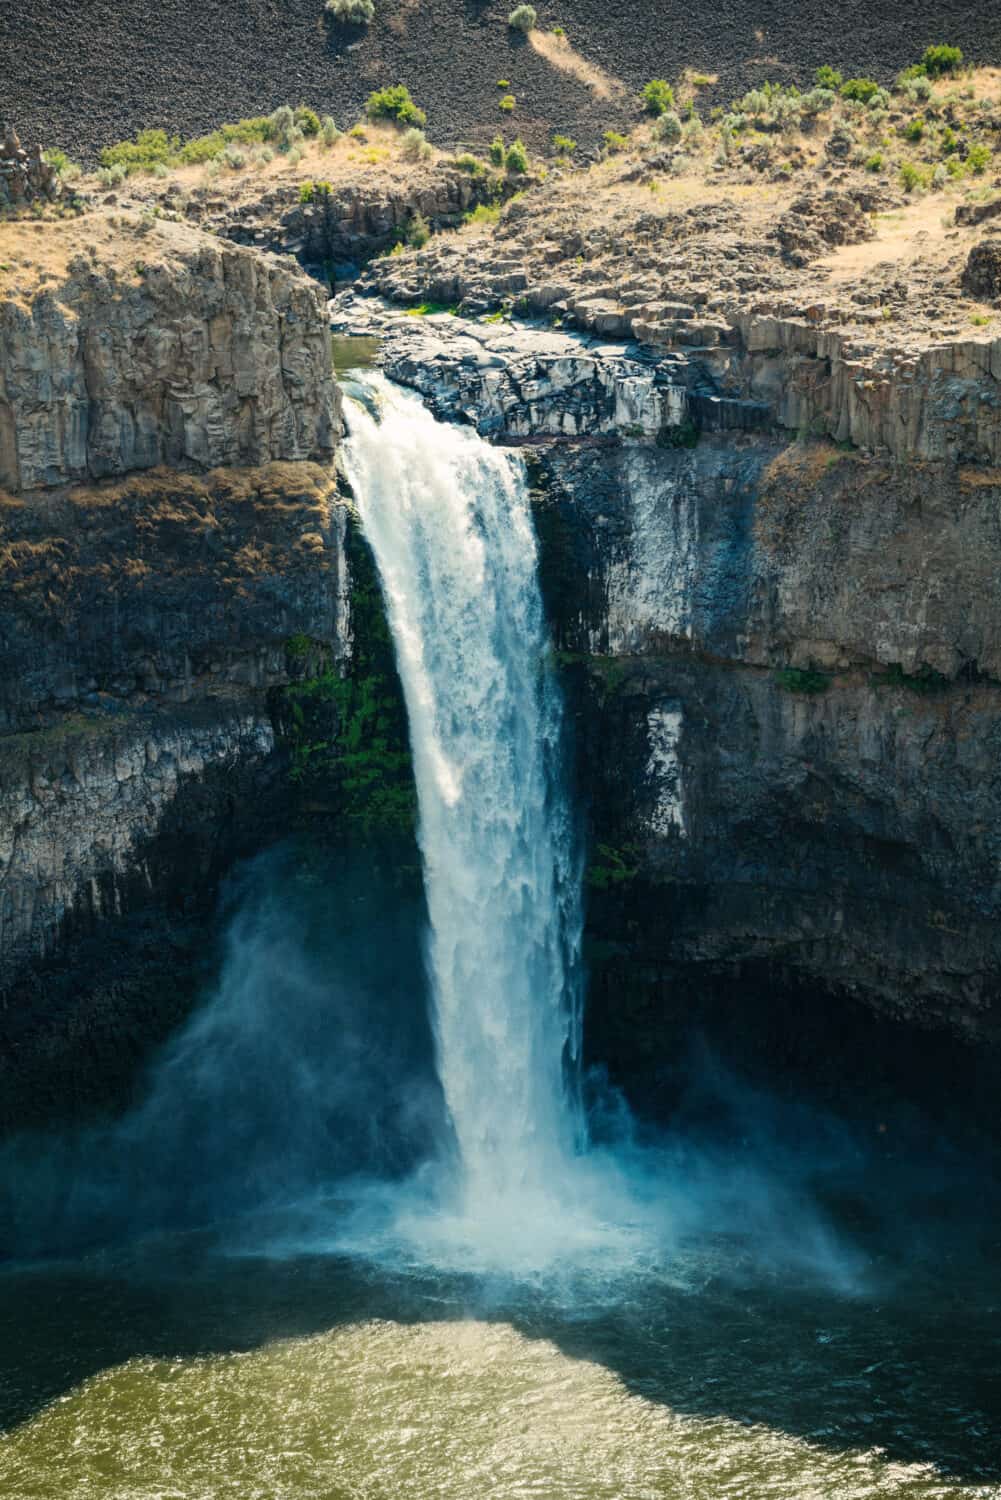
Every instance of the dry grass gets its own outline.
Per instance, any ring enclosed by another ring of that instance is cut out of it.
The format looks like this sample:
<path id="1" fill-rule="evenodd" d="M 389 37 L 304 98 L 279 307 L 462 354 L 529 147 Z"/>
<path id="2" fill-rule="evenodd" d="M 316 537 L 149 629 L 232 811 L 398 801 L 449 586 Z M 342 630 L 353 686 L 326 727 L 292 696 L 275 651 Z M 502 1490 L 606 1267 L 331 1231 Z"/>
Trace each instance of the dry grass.
<path id="1" fill-rule="evenodd" d="M 627 90 L 621 81 L 616 79 L 575 51 L 566 38 L 534 29 L 528 35 L 529 42 L 533 49 L 554 67 L 567 74 L 591 89 L 597 99 L 606 100 L 623 96 Z"/>

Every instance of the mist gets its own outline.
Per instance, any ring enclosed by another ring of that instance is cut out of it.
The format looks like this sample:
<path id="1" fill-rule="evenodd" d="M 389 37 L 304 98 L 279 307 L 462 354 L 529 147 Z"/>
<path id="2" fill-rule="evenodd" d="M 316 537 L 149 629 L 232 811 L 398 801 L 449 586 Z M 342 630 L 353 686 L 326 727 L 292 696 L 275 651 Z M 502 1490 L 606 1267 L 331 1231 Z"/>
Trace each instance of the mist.
<path id="1" fill-rule="evenodd" d="M 297 1199 L 358 1172 L 393 1180 L 436 1147 L 445 1135 L 444 1107 L 434 1067 L 423 951 L 424 904 L 414 874 L 400 880 L 382 872 L 369 856 L 326 856 L 299 841 L 268 852 L 234 874 L 223 901 L 218 979 L 185 1025 L 154 1060 L 132 1109 L 118 1120 L 80 1130 L 24 1134 L 0 1148 L 0 1243 L 8 1254 L 55 1254 L 155 1229 L 207 1223 Z"/>

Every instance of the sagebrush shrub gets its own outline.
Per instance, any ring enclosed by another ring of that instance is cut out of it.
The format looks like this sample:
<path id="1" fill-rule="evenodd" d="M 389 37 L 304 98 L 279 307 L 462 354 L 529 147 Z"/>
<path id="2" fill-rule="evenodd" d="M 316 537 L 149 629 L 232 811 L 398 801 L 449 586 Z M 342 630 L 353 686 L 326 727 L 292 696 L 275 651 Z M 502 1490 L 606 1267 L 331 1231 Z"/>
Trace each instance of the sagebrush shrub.
<path id="1" fill-rule="evenodd" d="M 668 144 L 673 144 L 680 140 L 682 135 L 682 123 L 677 113 L 672 110 L 668 110 L 659 116 L 654 129 L 658 139 Z"/>
<path id="2" fill-rule="evenodd" d="M 401 148 L 403 156 L 410 160 L 427 160 L 432 154 L 433 148 L 427 140 L 424 131 L 416 127 L 410 127 L 403 133 Z"/>
<path id="3" fill-rule="evenodd" d="M 374 0 L 326 0 L 325 10 L 335 19 L 342 22 L 354 24 L 368 24 L 373 20 L 375 11 Z"/>
<path id="4" fill-rule="evenodd" d="M 800 108 L 803 114 L 809 117 L 815 117 L 832 109 L 837 101 L 837 96 L 833 88 L 818 85 L 803 95 L 800 101 Z"/>
<path id="5" fill-rule="evenodd" d="M 527 34 L 536 26 L 537 18 L 537 11 L 531 4 L 520 4 L 509 14 L 508 23 L 511 28 L 521 30 Z"/>

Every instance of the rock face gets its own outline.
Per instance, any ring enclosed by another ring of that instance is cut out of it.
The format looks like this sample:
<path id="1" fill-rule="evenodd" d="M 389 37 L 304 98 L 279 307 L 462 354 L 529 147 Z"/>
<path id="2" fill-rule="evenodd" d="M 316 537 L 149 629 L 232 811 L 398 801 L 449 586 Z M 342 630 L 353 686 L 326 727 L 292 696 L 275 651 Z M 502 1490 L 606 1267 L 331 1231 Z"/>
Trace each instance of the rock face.
<path id="1" fill-rule="evenodd" d="M 28 306 L 13 298 L 0 305 L 0 488 L 27 491 L 164 466 L 261 465 L 271 460 L 328 459 L 336 447 L 340 424 L 337 394 L 330 371 L 328 340 L 316 287 L 293 265 L 216 243 L 183 225 L 139 223 L 135 261 L 101 272 L 84 253 L 72 260 L 63 284 L 40 290 Z"/>
<path id="2" fill-rule="evenodd" d="M 315 187 L 310 203 L 302 203 L 297 187 L 274 190 L 235 210 L 222 199 L 188 209 L 199 212 L 203 226 L 232 242 L 296 256 L 301 262 L 332 278 L 353 275 L 366 261 L 404 240 L 419 214 L 434 232 L 459 227 L 465 213 L 487 199 L 491 190 L 486 177 L 477 177 L 445 164 L 437 164 L 422 178 L 382 188 L 344 184 L 329 192 L 322 184 Z"/>
<path id="3" fill-rule="evenodd" d="M 536 496 L 544 582 L 567 683 L 591 836 L 591 931 L 602 957 L 592 959 L 592 1024 L 628 1072 L 651 1040 L 675 990 L 696 1006 L 713 987 L 753 1006 L 768 989 L 794 996 L 832 994 L 886 1016 L 1001 1045 L 1000 829 L 1001 625 L 994 582 L 1001 567 L 1001 472 L 988 465 L 904 462 L 815 439 L 796 440 L 776 422 L 784 398 L 754 406 L 755 423 L 701 424 L 705 404 L 690 373 L 635 348 L 523 329 L 497 332 L 444 319 L 397 319 L 384 343 L 387 372 L 419 389 L 440 414 L 470 421 L 502 441 L 524 442 Z M 776 392 L 793 383 L 799 355 L 749 325 L 748 342 L 767 349 Z M 637 1024 L 628 1043 L 614 1018 L 623 1004 Z M 984 371 L 979 385 L 986 419 L 987 401 L 994 378 Z M 957 418 L 962 382 L 953 375 L 950 388 Z M 345 322 L 363 313 L 346 303 Z"/>
<path id="4" fill-rule="evenodd" d="M 290 817 L 289 773 L 275 697 L 315 661 L 334 674 L 346 668 L 353 648 L 346 512 L 332 461 L 341 430 L 339 393 L 332 377 L 328 328 L 316 286 L 292 263 L 213 241 L 188 225 L 118 218 L 101 254 L 97 245 L 105 220 L 48 225 L 50 269 L 34 297 L 15 284 L 0 308 L 0 1009 L 0 1129 L 106 1108 L 125 1098 L 148 1051 L 182 1018 L 198 992 L 218 886 L 233 862 L 287 833 Z"/>
<path id="5" fill-rule="evenodd" d="M 0 1043 L 0 1128 L 106 1106 L 126 1094 L 141 1061 L 192 1003 L 210 944 L 215 892 L 234 860 L 287 834 L 291 816 L 288 768 L 276 724 L 274 694 L 306 670 L 316 651 L 332 670 L 346 666 L 353 646 L 346 513 L 333 471 L 316 465 L 287 463 L 198 475 L 160 471 L 0 506 L 0 644 L 6 669 L 0 678 L 4 734 L 0 735 L 0 999 L 7 1020 Z"/>
<path id="6" fill-rule="evenodd" d="M 963 275 L 963 287 L 970 295 L 984 301 L 1001 301 L 1001 240 L 987 240 L 976 246 L 970 252 Z"/>

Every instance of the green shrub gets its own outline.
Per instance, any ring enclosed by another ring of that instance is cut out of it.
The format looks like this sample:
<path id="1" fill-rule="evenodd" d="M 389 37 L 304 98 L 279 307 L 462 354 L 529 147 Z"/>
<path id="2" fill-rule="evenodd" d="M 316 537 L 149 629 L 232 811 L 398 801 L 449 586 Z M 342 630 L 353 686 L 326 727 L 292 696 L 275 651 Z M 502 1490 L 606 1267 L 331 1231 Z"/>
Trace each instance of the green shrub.
<path id="1" fill-rule="evenodd" d="M 373 20 L 375 9 L 373 0 L 326 0 L 325 10 L 337 21 L 348 24 L 368 24 Z"/>
<path id="2" fill-rule="evenodd" d="M 968 171 L 976 175 L 980 175 L 985 171 L 991 160 L 991 149 L 984 144 L 972 145 L 967 154 L 965 165 Z"/>
<path id="3" fill-rule="evenodd" d="M 924 184 L 924 174 L 914 163 L 905 162 L 901 164 L 899 175 L 901 184 L 906 192 L 910 193 Z"/>
<path id="4" fill-rule="evenodd" d="M 961 67 L 963 60 L 962 50 L 958 47 L 946 45 L 928 46 L 923 56 L 922 66 L 928 77 L 938 77 L 946 73 L 954 72 Z"/>
<path id="5" fill-rule="evenodd" d="M 657 138 L 667 144 L 673 144 L 681 139 L 682 131 L 682 123 L 677 113 L 672 110 L 667 110 L 657 118 L 654 131 Z"/>
<path id="6" fill-rule="evenodd" d="M 612 130 L 606 130 L 603 135 L 603 139 L 606 151 L 610 154 L 615 154 L 626 150 L 631 142 L 629 136 Z"/>
<path id="7" fill-rule="evenodd" d="M 516 104 L 516 100 L 513 95 L 507 94 L 498 101 L 498 106 L 503 112 L 510 113 L 514 111 Z"/>
<path id="8" fill-rule="evenodd" d="M 939 142 L 942 154 L 946 156 L 950 155 L 959 149 L 959 140 L 952 128 L 947 125 L 941 131 Z"/>
<path id="9" fill-rule="evenodd" d="M 824 89 L 834 91 L 840 90 L 844 81 L 842 73 L 829 65 L 823 65 L 816 69 L 814 77 L 815 84 Z"/>
<path id="10" fill-rule="evenodd" d="M 100 159 L 102 167 L 109 168 L 121 166 L 126 174 L 136 171 L 150 171 L 159 162 L 169 165 L 172 157 L 180 150 L 180 142 L 178 137 L 169 138 L 163 129 L 148 129 L 138 133 L 135 141 L 120 142 L 102 150 Z"/>
<path id="11" fill-rule="evenodd" d="M 566 33 L 564 27 L 560 25 L 556 25 L 552 27 L 552 35 L 561 38 L 565 37 Z"/>
<path id="12" fill-rule="evenodd" d="M 576 141 L 562 134 L 557 134 L 553 136 L 553 147 L 557 154 L 564 156 L 572 154 L 576 149 L 577 144 Z"/>
<path id="13" fill-rule="evenodd" d="M 514 174 L 523 174 L 527 172 L 528 168 L 527 152 L 523 142 L 518 138 L 508 147 L 505 155 L 504 164 L 508 172 Z"/>
<path id="14" fill-rule="evenodd" d="M 646 84 L 642 91 L 642 100 L 645 111 L 657 118 L 674 105 L 674 92 L 671 86 L 663 79 L 653 79 Z"/>
<path id="15" fill-rule="evenodd" d="M 491 163 L 496 166 L 501 167 L 504 165 L 506 152 L 503 138 L 498 134 L 491 143 L 489 150 L 489 155 Z"/>
<path id="16" fill-rule="evenodd" d="M 511 28 L 520 30 L 526 34 L 535 28 L 537 20 L 537 11 L 531 4 L 520 4 L 509 14 L 508 24 Z"/>
<path id="17" fill-rule="evenodd" d="M 880 90 L 880 86 L 875 80 L 863 78 L 849 79 L 841 85 L 840 92 L 842 98 L 856 101 L 867 106 L 871 100 Z"/>
<path id="18" fill-rule="evenodd" d="M 925 130 L 925 122 L 923 117 L 917 116 L 906 124 L 903 132 L 906 138 L 910 141 L 915 142 L 919 141 L 923 138 Z"/>
<path id="19" fill-rule="evenodd" d="M 294 123 L 302 132 L 304 136 L 313 137 L 320 135 L 321 125 L 320 118 L 316 112 L 307 106 L 300 106 L 294 112 Z"/>
<path id="20" fill-rule="evenodd" d="M 310 204 L 318 199 L 328 197 L 331 192 L 331 182 L 323 180 L 303 182 L 300 186 L 300 204 Z"/>
<path id="21" fill-rule="evenodd" d="M 824 692 L 832 685 L 830 676 L 816 671 L 793 668 L 788 668 L 776 672 L 776 682 L 784 691 L 812 695 Z"/>
<path id="22" fill-rule="evenodd" d="M 950 679 L 944 675 L 923 664 L 915 674 L 905 673 L 900 663 L 889 664 L 883 676 L 875 676 L 870 679 L 876 686 L 886 685 L 904 688 L 919 695 L 928 696 L 942 692 L 950 686 Z"/>
<path id="23" fill-rule="evenodd" d="M 57 148 L 51 148 L 43 152 L 43 158 L 54 170 L 59 177 L 71 178 L 79 175 L 81 170 L 79 166 L 71 161 L 65 152 Z"/>
<path id="24" fill-rule="evenodd" d="M 884 158 L 881 153 L 877 152 L 871 155 L 866 159 L 865 164 L 866 170 L 873 173 L 877 173 L 883 170 L 884 164 Z"/>
<path id="25" fill-rule="evenodd" d="M 392 85 L 371 93 L 366 103 L 366 115 L 370 120 L 389 119 L 400 125 L 423 127 L 426 123 L 426 113 L 417 106 L 412 99 L 408 88 L 403 85 Z"/>
<path id="26" fill-rule="evenodd" d="M 418 212 L 412 218 L 407 228 L 406 239 L 409 246 L 415 249 L 420 249 L 427 243 L 431 236 L 431 229 L 423 215 Z"/>
<path id="27" fill-rule="evenodd" d="M 497 81 L 497 86 L 503 90 L 507 91 L 510 87 L 510 81 L 506 79 Z"/>
<path id="28" fill-rule="evenodd" d="M 424 131 L 416 127 L 410 127 L 404 133 L 402 139 L 402 155 L 409 160 L 426 160 L 431 157 L 433 150 L 425 135 Z"/>
<path id="29" fill-rule="evenodd" d="M 469 172 L 472 176 L 483 176 L 486 172 L 486 165 L 482 160 L 471 153 L 461 153 L 454 158 L 455 165 L 462 170 Z"/>
<path id="30" fill-rule="evenodd" d="M 472 210 L 466 213 L 464 217 L 464 222 L 472 224 L 495 224 L 500 216 L 500 207 L 496 204 L 486 204 L 480 203 Z"/>

